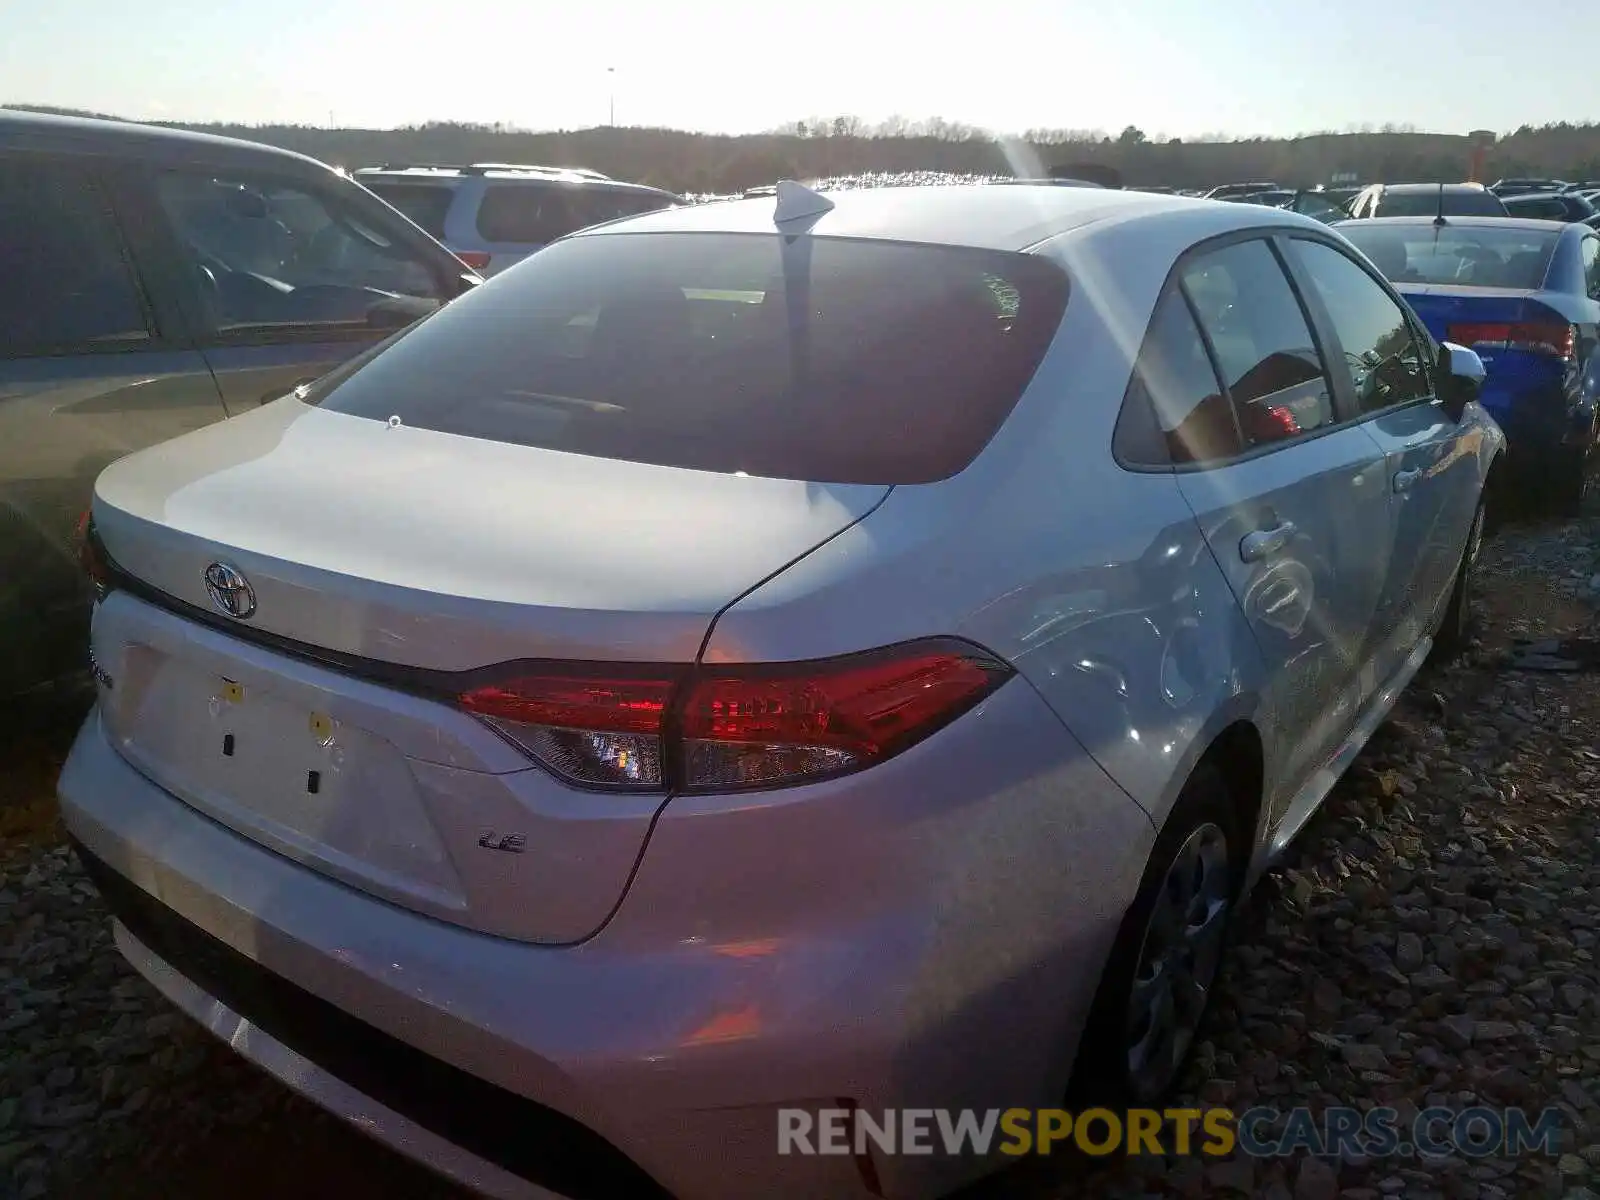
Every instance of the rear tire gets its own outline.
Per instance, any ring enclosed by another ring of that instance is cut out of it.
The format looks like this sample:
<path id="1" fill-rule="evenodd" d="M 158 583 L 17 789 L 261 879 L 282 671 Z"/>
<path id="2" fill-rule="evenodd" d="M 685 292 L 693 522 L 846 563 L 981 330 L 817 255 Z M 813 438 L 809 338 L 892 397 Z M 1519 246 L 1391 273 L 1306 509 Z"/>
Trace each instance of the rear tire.
<path id="1" fill-rule="evenodd" d="M 1171 1090 L 1187 1061 L 1219 973 L 1228 930 L 1248 856 L 1235 805 L 1215 766 L 1203 762 L 1187 782 L 1154 845 L 1133 904 L 1124 916 L 1080 1041 L 1068 1101 L 1122 1108 L 1153 1105 Z"/>
<path id="2" fill-rule="evenodd" d="M 1481 498 L 1469 529 L 1467 541 L 1444 615 L 1434 641 L 1434 654 L 1441 660 L 1449 660 L 1462 654 L 1470 644 L 1472 627 L 1471 605 L 1475 589 L 1477 568 L 1486 522 L 1486 503 Z"/>
<path id="3" fill-rule="evenodd" d="M 1581 447 L 1563 448 L 1554 465 L 1551 481 L 1553 508 L 1558 515 L 1567 518 L 1576 518 L 1582 514 L 1589 490 L 1590 477 L 1588 449 L 1586 445 Z"/>

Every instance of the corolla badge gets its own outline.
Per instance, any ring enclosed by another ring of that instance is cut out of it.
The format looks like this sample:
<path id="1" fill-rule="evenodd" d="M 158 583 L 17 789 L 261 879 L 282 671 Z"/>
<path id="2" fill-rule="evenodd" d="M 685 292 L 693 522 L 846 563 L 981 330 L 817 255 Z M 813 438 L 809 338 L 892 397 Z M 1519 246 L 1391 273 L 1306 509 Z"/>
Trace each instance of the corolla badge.
<path id="1" fill-rule="evenodd" d="M 215 607 L 224 614 L 239 620 L 248 619 L 256 611 L 256 596 L 253 588 L 243 574 L 229 564 L 214 561 L 205 569 L 204 578 L 208 593 Z"/>

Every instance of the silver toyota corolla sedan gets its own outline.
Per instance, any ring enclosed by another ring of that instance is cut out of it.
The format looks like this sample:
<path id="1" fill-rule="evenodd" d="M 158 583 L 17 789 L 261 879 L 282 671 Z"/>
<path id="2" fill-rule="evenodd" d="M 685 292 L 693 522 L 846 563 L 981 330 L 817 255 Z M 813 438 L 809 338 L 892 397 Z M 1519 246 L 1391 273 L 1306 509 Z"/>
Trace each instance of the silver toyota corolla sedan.
<path id="1" fill-rule="evenodd" d="M 1229 912 L 1314 810 L 1432 649 L 1460 643 L 1499 430 L 1474 401 L 1483 368 L 1471 351 L 1435 342 L 1373 267 L 1327 226 L 1283 210 L 1085 188 L 968 187 L 815 193 L 787 184 L 776 195 L 645 215 L 566 238 L 295 395 L 116 463 L 98 479 L 85 558 L 99 588 L 92 645 L 100 696 L 60 780 L 67 823 L 116 917 L 120 948 L 172 1001 L 292 1088 L 434 1168 L 494 1195 L 723 1199 L 937 1195 L 995 1164 L 946 1154 L 778 1155 L 780 1110 L 1052 1107 L 1068 1092 L 1124 1105 L 1160 1098 L 1183 1061 L 1212 986 Z"/>

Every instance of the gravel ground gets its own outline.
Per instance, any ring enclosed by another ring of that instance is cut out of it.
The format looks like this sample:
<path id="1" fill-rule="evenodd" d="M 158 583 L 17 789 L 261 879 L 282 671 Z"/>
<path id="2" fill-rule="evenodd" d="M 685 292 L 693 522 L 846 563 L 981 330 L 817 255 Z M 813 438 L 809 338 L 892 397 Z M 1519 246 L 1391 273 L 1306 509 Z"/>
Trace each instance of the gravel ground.
<path id="1" fill-rule="evenodd" d="M 1600 1200 L 1600 860 L 1596 838 L 1599 702 L 1595 677 L 1514 670 L 1512 640 L 1587 631 L 1600 585 L 1600 518 L 1559 526 L 1509 528 L 1486 551 L 1481 607 L 1483 643 L 1462 665 L 1425 672 L 1301 839 L 1289 862 L 1265 880 L 1238 921 L 1234 947 L 1181 1098 L 1190 1104 L 1267 1105 L 1559 1105 L 1567 1116 L 1560 1158 L 1391 1160 L 1041 1162 L 1025 1166 L 971 1191 L 972 1199 L 1240 1195 L 1282 1200 L 1543 1197 Z M 65 744 L 59 728 L 28 733 L 0 769 L 0 1197 L 197 1198 L 400 1196 L 440 1200 L 461 1195 L 356 1135 L 249 1068 L 171 1010 L 115 953 L 94 891 L 63 848 L 46 792 Z"/>

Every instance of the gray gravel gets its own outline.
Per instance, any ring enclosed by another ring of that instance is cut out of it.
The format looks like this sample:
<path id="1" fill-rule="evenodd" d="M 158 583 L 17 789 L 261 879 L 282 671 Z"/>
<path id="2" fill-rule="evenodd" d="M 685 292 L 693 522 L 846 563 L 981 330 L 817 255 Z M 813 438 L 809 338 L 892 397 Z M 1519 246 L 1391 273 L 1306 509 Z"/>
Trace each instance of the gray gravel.
<path id="1" fill-rule="evenodd" d="M 1600 1191 L 1600 858 L 1596 837 L 1600 679 L 1506 670 L 1509 639 L 1586 629 L 1594 612 L 1600 521 L 1508 530 L 1486 550 L 1482 646 L 1463 665 L 1425 673 L 1302 839 L 1290 862 L 1265 880 L 1239 921 L 1233 952 L 1180 1100 L 1191 1104 L 1274 1105 L 1558 1104 L 1568 1117 L 1560 1158 L 1453 1160 L 1424 1168 L 1410 1161 L 1166 1162 L 1031 1164 L 976 1189 L 984 1197 L 1260 1196 L 1278 1200 L 1596 1196 Z M 232 1056 L 174 1012 L 120 961 L 92 886 L 49 834 L 0 846 L 0 1197 L 91 1196 L 456 1196 L 452 1190 L 351 1134 Z"/>

